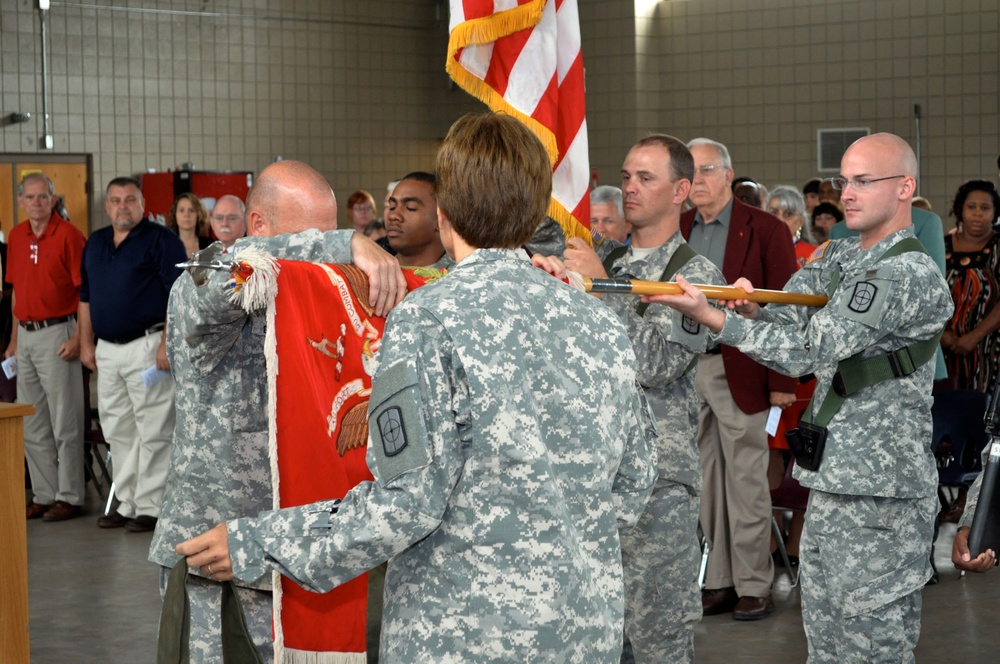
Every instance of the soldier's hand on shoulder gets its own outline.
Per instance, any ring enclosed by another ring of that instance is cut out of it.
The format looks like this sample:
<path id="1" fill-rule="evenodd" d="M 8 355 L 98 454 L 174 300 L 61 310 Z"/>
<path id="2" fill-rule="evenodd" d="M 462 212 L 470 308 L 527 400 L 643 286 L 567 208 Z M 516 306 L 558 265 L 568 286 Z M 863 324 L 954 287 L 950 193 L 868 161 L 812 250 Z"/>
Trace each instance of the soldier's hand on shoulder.
<path id="1" fill-rule="evenodd" d="M 377 315 L 384 316 L 403 299 L 407 291 L 407 286 L 398 261 L 369 238 L 355 231 L 351 240 L 352 262 L 366 274 L 369 280 L 369 304 L 374 308 Z"/>
<path id="2" fill-rule="evenodd" d="M 562 279 L 566 272 L 566 265 L 562 260 L 555 256 L 544 256 L 540 254 L 533 254 L 531 258 L 532 264 L 536 267 L 543 270 L 558 279 Z"/>

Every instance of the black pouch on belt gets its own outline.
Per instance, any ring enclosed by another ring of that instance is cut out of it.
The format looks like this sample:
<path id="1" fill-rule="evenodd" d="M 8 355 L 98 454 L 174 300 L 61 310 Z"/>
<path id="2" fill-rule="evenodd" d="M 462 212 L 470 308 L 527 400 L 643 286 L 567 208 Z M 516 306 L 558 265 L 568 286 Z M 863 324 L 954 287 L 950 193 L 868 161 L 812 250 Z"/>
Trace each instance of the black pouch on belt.
<path id="1" fill-rule="evenodd" d="M 827 429 L 805 421 L 800 421 L 797 428 L 786 431 L 786 440 L 797 464 L 806 470 L 815 471 L 820 467 L 827 437 Z"/>

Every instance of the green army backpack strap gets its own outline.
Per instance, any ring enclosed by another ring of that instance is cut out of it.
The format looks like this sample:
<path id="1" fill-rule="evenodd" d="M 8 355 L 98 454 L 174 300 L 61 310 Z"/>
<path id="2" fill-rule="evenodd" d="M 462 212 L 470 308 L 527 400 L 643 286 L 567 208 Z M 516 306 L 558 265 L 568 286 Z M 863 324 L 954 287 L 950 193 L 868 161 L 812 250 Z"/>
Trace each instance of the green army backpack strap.
<path id="1" fill-rule="evenodd" d="M 224 664 L 264 664 L 263 658 L 254 643 L 247 625 L 243 608 L 235 585 L 232 581 L 222 582 L 221 611 L 221 637 Z"/>
<path id="2" fill-rule="evenodd" d="M 943 330 L 934 337 L 875 357 L 863 359 L 861 352 L 840 361 L 830 389 L 824 398 L 818 412 L 814 411 L 817 396 L 815 392 L 802 420 L 825 429 L 839 411 L 846 398 L 859 391 L 883 381 L 912 374 L 921 366 L 934 358 Z M 875 263 L 908 252 L 927 253 L 921 242 L 913 236 L 902 240 L 888 249 Z M 831 297 L 839 284 L 840 276 L 839 266 L 835 270 L 829 293 Z"/>
<path id="3" fill-rule="evenodd" d="M 682 267 L 698 254 L 688 243 L 682 242 L 675 251 L 668 262 L 661 276 L 660 281 L 670 281 Z M 603 265 L 606 272 L 610 276 L 614 262 L 627 253 L 629 246 L 622 246 L 614 249 L 604 258 Z M 649 304 L 640 302 L 635 310 L 639 316 L 643 318 Z M 695 356 L 684 371 L 685 376 L 695 368 L 699 356 Z"/>
<path id="4" fill-rule="evenodd" d="M 162 606 L 158 632 L 156 664 L 190 664 L 189 646 L 190 614 L 186 583 L 188 574 L 186 560 L 182 558 L 172 569 L 169 576 Z"/>
<path id="5" fill-rule="evenodd" d="M 698 254 L 686 242 L 682 242 L 675 251 L 668 262 L 659 280 L 662 282 L 670 281 L 685 264 Z M 637 314 L 642 318 L 648 308 L 648 303 L 640 303 L 637 308 Z"/>
<path id="6" fill-rule="evenodd" d="M 186 583 L 188 576 L 187 561 L 182 557 L 171 570 L 166 588 L 159 626 L 157 645 L 157 664 L 190 664 L 190 610 Z M 263 660 L 250 635 L 240 600 L 233 581 L 221 582 L 221 636 L 223 660 L 226 664 L 263 664 Z"/>
<path id="7" fill-rule="evenodd" d="M 627 253 L 629 248 L 626 244 L 613 249 L 612 251 L 607 254 L 602 262 L 605 271 L 610 277 L 612 268 L 615 262 L 616 261 Z"/>

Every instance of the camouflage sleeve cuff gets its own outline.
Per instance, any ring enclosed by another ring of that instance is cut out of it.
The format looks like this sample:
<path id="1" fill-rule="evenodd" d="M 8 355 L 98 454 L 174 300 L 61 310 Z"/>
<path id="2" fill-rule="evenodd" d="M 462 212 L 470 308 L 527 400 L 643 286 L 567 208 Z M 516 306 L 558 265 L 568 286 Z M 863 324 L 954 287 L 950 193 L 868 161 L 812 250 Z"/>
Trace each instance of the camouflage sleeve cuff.
<path id="1" fill-rule="evenodd" d="M 229 521 L 226 526 L 228 537 L 230 557 L 234 576 L 243 582 L 252 583 L 260 579 L 268 570 L 265 560 L 265 553 L 263 549 L 256 541 L 255 537 L 254 520 L 245 518 Z"/>
<path id="2" fill-rule="evenodd" d="M 745 338 L 750 328 L 752 322 L 733 311 L 726 309 L 726 320 L 722 330 L 717 333 L 711 333 L 708 341 L 731 346 L 738 346 Z"/>

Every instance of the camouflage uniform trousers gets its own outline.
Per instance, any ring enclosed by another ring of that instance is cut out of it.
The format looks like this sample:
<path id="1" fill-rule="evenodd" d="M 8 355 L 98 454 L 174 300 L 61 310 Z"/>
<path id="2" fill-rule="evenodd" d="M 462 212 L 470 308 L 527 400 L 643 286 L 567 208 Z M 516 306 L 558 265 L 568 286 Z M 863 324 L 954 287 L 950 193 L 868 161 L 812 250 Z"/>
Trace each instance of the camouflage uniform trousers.
<path id="1" fill-rule="evenodd" d="M 873 662 L 912 663 L 920 629 L 921 590 L 930 576 L 929 557 L 938 505 L 936 496 L 917 498 L 890 498 L 833 494 L 812 490 L 801 543 L 802 611 L 810 664 Z"/>
<path id="2" fill-rule="evenodd" d="M 622 664 L 694 663 L 694 628 L 701 618 L 701 597 L 698 582 L 701 554 L 697 534 L 700 498 L 687 485 L 660 479 L 637 526 L 622 532 L 621 537 L 625 592 L 625 631 Z"/>
<path id="3" fill-rule="evenodd" d="M 221 584 L 189 573 L 187 582 L 190 616 L 190 662 L 200 664 L 223 664 L 221 634 Z M 238 591 L 248 629 L 265 663 L 273 664 L 273 641 L 272 592 L 236 586 Z M 161 600 L 165 595 L 170 569 L 161 565 L 159 583 Z"/>

